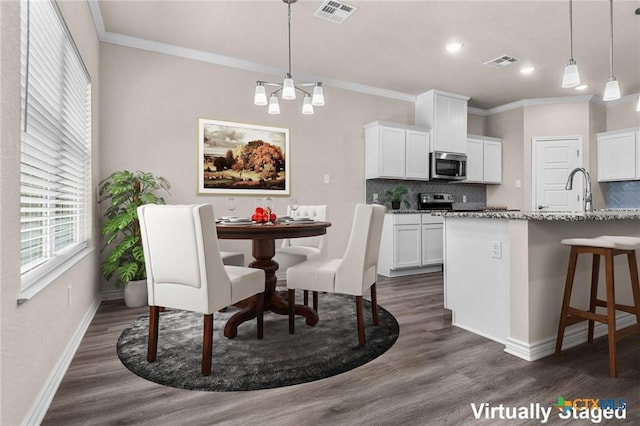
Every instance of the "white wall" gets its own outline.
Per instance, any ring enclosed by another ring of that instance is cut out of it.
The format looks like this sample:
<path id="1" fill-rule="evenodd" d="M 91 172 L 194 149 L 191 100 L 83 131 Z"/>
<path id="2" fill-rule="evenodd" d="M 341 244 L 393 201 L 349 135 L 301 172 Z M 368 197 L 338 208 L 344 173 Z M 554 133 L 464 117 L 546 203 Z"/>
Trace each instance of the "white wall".
<path id="1" fill-rule="evenodd" d="M 273 81 L 278 78 L 156 53 L 107 44 L 101 46 L 101 144 L 100 167 L 103 177 L 119 169 L 142 169 L 166 177 L 172 184 L 171 194 L 167 199 L 168 203 L 212 203 L 218 217 L 230 213 L 225 210 L 225 196 L 197 195 L 197 117 L 290 128 L 291 195 L 296 196 L 301 204 L 327 204 L 332 225 L 328 232 L 329 257 L 342 256 L 350 231 L 353 211 L 356 203 L 365 201 L 364 171 L 364 138 L 363 125 L 375 120 L 413 123 L 415 106 L 411 103 L 356 93 L 325 86 L 326 107 L 317 107 L 314 116 L 304 116 L 300 113 L 301 99 L 281 102 L 282 114 L 275 116 L 267 114 L 266 107 L 253 106 L 254 82 L 259 79 Z M 239 195 L 235 215 L 251 215 L 256 195 Z M 220 241 L 223 249 L 244 251 L 246 261 L 252 259 L 249 241 Z M 275 213 L 285 213 L 288 196 L 275 196 Z M 331 184 L 323 184 L 323 174 L 330 174 Z M 112 290 L 111 283 L 103 283 L 102 290 Z"/>
<path id="2" fill-rule="evenodd" d="M 608 103 L 606 107 L 606 131 L 616 130 L 640 126 L 640 112 L 635 110 L 638 100 L 638 95 L 634 95 L 625 97 L 615 102 Z"/>
<path id="3" fill-rule="evenodd" d="M 20 290 L 20 237 L 19 233 L 20 209 L 19 179 L 20 147 L 20 26 L 19 3 L 15 1 L 0 1 L 0 80 L 1 84 L 0 115 L 0 176 L 2 183 L 0 194 L 0 344 L 1 353 L 0 372 L 0 425 L 16 425 L 34 419 L 30 410 L 50 375 L 55 371 L 67 346 L 87 315 L 98 305 L 97 250 L 95 250 L 32 299 L 19 306 L 16 301 Z M 99 45 L 86 2 L 58 1 L 60 7 L 92 78 L 93 84 L 93 179 L 97 178 L 99 96 L 98 53 Z M 73 285 L 73 303 L 67 308 L 67 288 Z M 95 233 L 90 245 L 96 247 Z"/>

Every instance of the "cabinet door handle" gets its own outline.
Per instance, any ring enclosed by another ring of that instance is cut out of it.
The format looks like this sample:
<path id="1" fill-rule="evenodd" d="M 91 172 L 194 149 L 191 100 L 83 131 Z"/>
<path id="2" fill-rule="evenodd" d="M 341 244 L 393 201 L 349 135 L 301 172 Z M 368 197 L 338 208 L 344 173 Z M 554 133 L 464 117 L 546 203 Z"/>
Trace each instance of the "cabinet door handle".
<path id="1" fill-rule="evenodd" d="M 538 208 L 540 210 L 545 209 L 543 208 L 548 208 L 549 206 L 542 205 L 538 205 L 537 209 Z"/>

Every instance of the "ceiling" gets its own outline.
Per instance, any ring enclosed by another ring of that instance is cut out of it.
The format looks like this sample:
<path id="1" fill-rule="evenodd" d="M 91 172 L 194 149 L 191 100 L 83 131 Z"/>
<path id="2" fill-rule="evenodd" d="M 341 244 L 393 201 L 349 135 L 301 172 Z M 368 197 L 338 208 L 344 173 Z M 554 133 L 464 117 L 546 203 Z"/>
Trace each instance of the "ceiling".
<path id="1" fill-rule="evenodd" d="M 573 0 L 574 58 L 577 62 L 583 84 L 590 86 L 582 92 L 561 88 L 562 71 L 569 58 L 569 1 L 485 1 L 479 0 L 457 1 L 345 1 L 359 9 L 341 25 L 312 16 L 323 1 L 300 0 L 292 5 L 292 72 L 294 79 L 311 81 L 322 80 L 328 85 L 408 99 L 433 88 L 470 96 L 469 106 L 488 109 L 523 99 L 585 95 L 602 95 L 609 73 L 609 2 L 605 0 Z M 288 67 L 287 38 L 287 6 L 281 1 L 128 1 L 98 0 L 98 4 L 106 32 L 105 41 L 116 42 L 123 39 L 143 46 L 149 41 L 235 58 L 225 63 L 242 63 L 240 67 L 274 74 L 269 81 L 280 81 Z M 640 6 L 640 0 L 614 0 L 614 74 L 618 79 L 623 96 L 640 93 L 640 16 L 634 13 Z M 492 69 L 482 64 L 504 54 L 517 58 L 518 62 L 501 69 Z M 447 53 L 443 46 L 453 39 L 465 44 L 458 54 Z M 536 67 L 534 74 L 522 75 L 519 71 L 524 64 Z"/>

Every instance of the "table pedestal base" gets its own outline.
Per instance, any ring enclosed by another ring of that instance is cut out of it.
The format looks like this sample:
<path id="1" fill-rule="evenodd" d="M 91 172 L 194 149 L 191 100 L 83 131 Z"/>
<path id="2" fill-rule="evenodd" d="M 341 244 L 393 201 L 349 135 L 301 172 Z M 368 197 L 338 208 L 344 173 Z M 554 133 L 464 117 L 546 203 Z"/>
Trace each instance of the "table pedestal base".
<path id="1" fill-rule="evenodd" d="M 257 239 L 253 241 L 253 255 L 255 260 L 248 266 L 265 270 L 265 287 L 264 310 L 273 312 L 282 315 L 288 315 L 288 308 L 289 304 L 287 300 L 286 293 L 282 294 L 276 290 L 277 279 L 275 273 L 278 268 L 278 263 L 272 260 L 275 255 L 275 240 L 271 239 Z M 232 338 L 236 336 L 238 326 L 244 322 L 254 319 L 257 315 L 256 311 L 257 299 L 255 296 L 233 305 L 241 309 L 240 311 L 233 315 L 227 322 L 224 329 L 224 336 L 228 338 Z M 317 312 L 307 306 L 296 304 L 294 310 L 296 315 L 305 317 L 306 324 L 313 327 L 318 321 L 318 317 Z M 287 327 L 285 323 L 282 327 Z"/>

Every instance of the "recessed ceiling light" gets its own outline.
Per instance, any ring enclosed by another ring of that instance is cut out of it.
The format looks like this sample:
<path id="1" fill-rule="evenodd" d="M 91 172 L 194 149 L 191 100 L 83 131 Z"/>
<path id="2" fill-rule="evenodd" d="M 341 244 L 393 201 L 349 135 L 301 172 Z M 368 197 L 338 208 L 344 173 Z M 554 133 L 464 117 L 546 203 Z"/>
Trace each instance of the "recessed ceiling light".
<path id="1" fill-rule="evenodd" d="M 589 87 L 587 86 L 589 85 L 584 84 L 580 85 L 574 88 L 577 90 L 584 90 Z"/>
<path id="2" fill-rule="evenodd" d="M 523 74 L 530 74 L 534 72 L 535 71 L 535 67 L 531 66 L 525 66 L 520 69 L 520 72 Z"/>
<path id="3" fill-rule="evenodd" d="M 445 47 L 448 52 L 453 53 L 457 52 L 462 49 L 463 45 L 462 43 L 458 42 L 449 42 Z"/>

